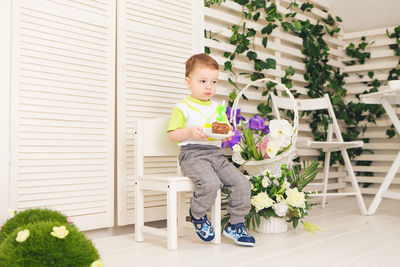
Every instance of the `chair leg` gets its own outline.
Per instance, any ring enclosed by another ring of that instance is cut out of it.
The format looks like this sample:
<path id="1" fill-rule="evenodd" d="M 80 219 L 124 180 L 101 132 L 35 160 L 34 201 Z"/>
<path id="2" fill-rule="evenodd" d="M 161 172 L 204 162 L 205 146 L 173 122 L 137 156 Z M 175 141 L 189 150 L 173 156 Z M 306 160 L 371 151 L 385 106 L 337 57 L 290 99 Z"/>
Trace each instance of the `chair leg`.
<path id="1" fill-rule="evenodd" d="M 368 211 L 368 215 L 374 215 L 382 199 L 382 195 L 387 191 L 396 173 L 400 168 L 400 152 L 399 152 L 396 157 L 393 163 L 383 181 L 383 182 L 379 188 L 372 202 L 369 207 Z"/>
<path id="2" fill-rule="evenodd" d="M 187 211 L 185 203 L 185 192 L 178 192 L 178 197 L 177 201 L 178 209 L 178 229 L 177 229 L 179 237 L 184 236 L 184 226 L 186 221 L 186 217 Z"/>
<path id="3" fill-rule="evenodd" d="M 324 168 L 323 187 L 322 206 L 322 208 L 325 208 L 326 204 L 327 194 L 327 189 L 329 176 L 330 164 L 331 153 L 330 151 L 325 153 Z"/>
<path id="4" fill-rule="evenodd" d="M 167 197 L 167 244 L 168 250 L 177 250 L 177 194 L 175 186 L 175 184 L 169 184 L 168 186 Z"/>
<path id="5" fill-rule="evenodd" d="M 138 242 L 144 241 L 143 232 L 142 233 L 142 228 L 144 225 L 144 199 L 143 192 L 140 187 L 140 181 L 135 181 L 135 232 L 135 241 Z"/>
<path id="6" fill-rule="evenodd" d="M 358 183 L 355 176 L 354 171 L 352 167 L 351 162 L 350 160 L 346 149 L 341 149 L 341 151 L 350 179 L 353 188 L 356 194 L 357 201 L 362 215 L 367 215 L 367 212 L 364 200 L 363 199 Z"/>
<path id="7" fill-rule="evenodd" d="M 219 189 L 217 193 L 217 194 L 214 205 L 213 206 L 211 209 L 212 224 L 214 228 L 215 232 L 215 236 L 213 242 L 213 243 L 218 244 L 222 243 L 221 242 L 221 190 Z"/>

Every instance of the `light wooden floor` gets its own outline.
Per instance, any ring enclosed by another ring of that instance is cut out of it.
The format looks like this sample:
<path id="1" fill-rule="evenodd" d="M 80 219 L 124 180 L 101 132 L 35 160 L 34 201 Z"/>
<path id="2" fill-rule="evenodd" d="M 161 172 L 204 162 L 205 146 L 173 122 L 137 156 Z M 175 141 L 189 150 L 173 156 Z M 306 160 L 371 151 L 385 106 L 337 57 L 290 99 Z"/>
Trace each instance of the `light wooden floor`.
<path id="1" fill-rule="evenodd" d="M 192 229 L 186 229 L 186 236 L 178 238 L 178 251 L 167 251 L 165 239 L 145 234 L 145 241 L 141 243 L 135 243 L 133 234 L 94 239 L 106 267 L 155 266 L 201 266 L 205 267 L 218 266 L 222 267 L 239 266 L 277 266 L 281 267 L 290 266 L 297 267 L 304 266 L 308 267 L 317 266 L 338 266 L 345 267 L 356 266 L 360 267 L 393 266 L 400 266 L 400 201 L 384 199 L 374 216 L 361 216 L 354 197 L 343 197 L 341 198 L 330 198 L 326 209 L 315 206 L 306 220 L 325 228 L 326 232 L 319 232 L 315 235 L 304 230 L 301 224 L 296 230 L 290 229 L 287 233 L 276 235 L 266 235 L 250 232 L 256 236 L 256 247 L 250 248 L 237 246 L 227 238 L 222 237 L 222 245 L 217 245 L 204 243 L 198 239 Z M 366 202 L 368 206 L 372 199 L 367 197 Z"/>

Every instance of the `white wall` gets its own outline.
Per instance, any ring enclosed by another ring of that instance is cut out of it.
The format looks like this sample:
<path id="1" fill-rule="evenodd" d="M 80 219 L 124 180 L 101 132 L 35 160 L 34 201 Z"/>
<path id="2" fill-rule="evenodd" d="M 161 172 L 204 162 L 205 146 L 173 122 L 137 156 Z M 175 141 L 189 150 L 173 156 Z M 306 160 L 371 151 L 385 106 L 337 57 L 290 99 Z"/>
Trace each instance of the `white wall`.
<path id="1" fill-rule="evenodd" d="M 345 33 L 381 28 L 387 27 L 400 24 L 400 18 L 399 14 L 400 6 L 400 1 L 398 0 L 329 0 L 337 16 L 341 17 L 343 20 L 342 26 Z"/>
<path id="2" fill-rule="evenodd" d="M 2 129 L 0 131 L 0 224 L 7 218 L 7 209 L 9 206 L 9 142 L 9 95 L 10 91 L 9 87 L 10 83 L 10 46 L 11 10 L 11 1 L 0 1 L 0 32 L 2 40 L 0 43 L 0 125 L 2 125 Z"/>

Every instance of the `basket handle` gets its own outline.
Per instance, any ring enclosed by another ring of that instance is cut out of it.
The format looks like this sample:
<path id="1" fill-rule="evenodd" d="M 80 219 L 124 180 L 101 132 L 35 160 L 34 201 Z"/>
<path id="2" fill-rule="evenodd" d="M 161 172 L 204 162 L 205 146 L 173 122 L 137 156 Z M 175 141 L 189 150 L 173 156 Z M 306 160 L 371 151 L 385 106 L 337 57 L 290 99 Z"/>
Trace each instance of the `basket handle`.
<path id="1" fill-rule="evenodd" d="M 294 117 L 294 133 L 292 137 L 292 142 L 293 146 L 296 143 L 298 131 L 298 125 L 299 121 L 298 108 L 297 103 L 294 97 L 290 91 L 286 86 L 279 82 L 271 79 L 269 78 L 263 78 L 252 82 L 248 84 L 240 91 L 235 100 L 232 107 L 230 117 L 230 123 L 233 124 L 233 125 L 236 130 L 236 123 L 232 123 L 237 121 L 236 120 L 236 112 L 239 101 L 241 98 L 243 94 L 249 87 L 261 82 L 268 81 L 269 81 L 273 82 L 277 84 L 277 89 L 284 91 L 287 93 L 293 105 Z"/>

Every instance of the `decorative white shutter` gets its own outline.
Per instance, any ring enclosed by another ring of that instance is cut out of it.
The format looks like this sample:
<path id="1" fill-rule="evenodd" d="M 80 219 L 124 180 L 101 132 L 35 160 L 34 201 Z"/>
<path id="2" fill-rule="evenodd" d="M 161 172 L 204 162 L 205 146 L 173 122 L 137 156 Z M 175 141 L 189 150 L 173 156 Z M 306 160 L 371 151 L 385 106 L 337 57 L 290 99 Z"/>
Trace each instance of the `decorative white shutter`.
<path id="1" fill-rule="evenodd" d="M 9 112 L 10 106 L 10 62 L 11 38 L 11 1 L 0 1 L 0 31 L 2 34 L 2 40 L 0 44 L 0 88 L 2 88 L 0 91 L 0 122 L 2 126 L 2 130 L 0 132 L 0 196 L 0 224 L 4 223 L 8 216 L 7 212 L 7 208 L 10 207 L 9 198 L 9 162 L 10 132 L 9 126 L 10 122 L 10 116 Z"/>
<path id="2" fill-rule="evenodd" d="M 190 93 L 184 84 L 184 63 L 192 54 L 204 51 L 203 40 L 203 1 L 193 0 L 161 0 L 153 1 L 131 0 L 122 0 L 118 2 L 117 55 L 117 70 L 118 142 L 118 225 L 132 224 L 134 220 L 134 194 L 133 183 L 135 175 L 134 164 L 134 135 L 135 127 L 134 120 L 138 118 L 159 117 L 169 117 L 175 103 Z M 165 218 L 165 196 L 151 194 L 145 196 L 145 210 L 146 220 L 157 220 Z M 166 173 L 176 173 L 176 159 L 167 157 L 162 159 L 150 159 L 145 162 L 145 173 Z"/>
<path id="3" fill-rule="evenodd" d="M 56 209 L 70 216 L 81 230 L 113 226 L 114 217 L 114 132 L 115 110 L 115 0 L 34 0 L 13 0 L 12 59 L 11 122 L 11 204 L 13 208 L 20 209 L 43 207 Z"/>

